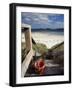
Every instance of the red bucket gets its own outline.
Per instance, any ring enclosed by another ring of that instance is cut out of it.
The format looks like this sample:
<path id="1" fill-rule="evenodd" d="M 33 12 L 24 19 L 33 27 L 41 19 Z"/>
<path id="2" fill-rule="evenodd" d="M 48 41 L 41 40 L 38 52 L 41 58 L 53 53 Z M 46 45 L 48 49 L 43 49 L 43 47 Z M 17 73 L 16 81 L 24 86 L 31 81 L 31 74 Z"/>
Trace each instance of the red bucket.
<path id="1" fill-rule="evenodd" d="M 34 67 L 35 65 L 36 72 L 37 72 L 41 75 L 45 74 L 44 73 L 45 65 L 44 60 L 40 59 L 36 61 Z"/>

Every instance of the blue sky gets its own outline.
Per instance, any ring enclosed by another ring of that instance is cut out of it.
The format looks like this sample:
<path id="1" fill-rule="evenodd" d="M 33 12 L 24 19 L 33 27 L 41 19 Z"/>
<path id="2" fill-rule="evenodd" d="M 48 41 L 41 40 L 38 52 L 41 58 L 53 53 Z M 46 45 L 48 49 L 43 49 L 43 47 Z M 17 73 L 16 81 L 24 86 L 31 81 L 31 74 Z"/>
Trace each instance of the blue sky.
<path id="1" fill-rule="evenodd" d="M 49 28 L 53 29 L 60 28 L 64 28 L 64 15 L 62 14 L 58 14 L 44 13 L 36 13 L 26 12 L 22 12 L 21 15 L 21 22 L 27 24 L 31 25 L 33 29 L 34 27 L 34 29 L 37 28 L 35 29 L 44 28 L 42 29 Z"/>

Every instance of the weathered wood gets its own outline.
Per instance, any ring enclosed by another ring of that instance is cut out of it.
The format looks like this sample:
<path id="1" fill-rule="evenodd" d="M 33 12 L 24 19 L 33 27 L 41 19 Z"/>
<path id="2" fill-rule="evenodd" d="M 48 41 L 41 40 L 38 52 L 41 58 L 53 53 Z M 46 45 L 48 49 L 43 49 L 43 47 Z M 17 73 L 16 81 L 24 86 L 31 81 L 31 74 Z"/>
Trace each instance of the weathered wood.
<path id="1" fill-rule="evenodd" d="M 30 51 L 29 52 L 26 56 L 25 59 L 21 65 L 21 76 L 24 77 L 27 70 L 32 59 L 34 55 L 34 52 L 32 48 L 32 44 L 31 31 L 31 26 L 30 25 L 22 24 L 22 31 L 25 35 L 25 41 L 26 47 L 26 51 Z"/>
<path id="2" fill-rule="evenodd" d="M 21 76 L 24 77 L 27 70 L 29 66 L 30 62 L 31 61 L 33 56 L 34 56 L 34 52 L 32 48 L 29 53 L 27 55 L 21 66 Z"/>

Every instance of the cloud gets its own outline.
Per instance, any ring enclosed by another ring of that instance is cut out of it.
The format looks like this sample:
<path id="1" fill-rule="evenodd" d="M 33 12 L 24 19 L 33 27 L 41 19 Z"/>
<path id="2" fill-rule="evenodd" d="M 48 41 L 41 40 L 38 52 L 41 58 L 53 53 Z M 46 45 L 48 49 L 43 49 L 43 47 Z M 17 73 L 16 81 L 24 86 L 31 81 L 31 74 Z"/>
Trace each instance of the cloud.
<path id="1" fill-rule="evenodd" d="M 53 23 L 54 22 L 50 23 L 49 27 L 50 25 L 50 28 L 54 29 L 59 28 L 64 28 L 64 23 L 62 22 L 57 22 Z"/>
<path id="2" fill-rule="evenodd" d="M 34 27 L 35 25 L 35 28 L 63 28 L 64 26 L 64 17 L 63 19 L 64 16 L 60 14 L 49 14 L 45 13 L 47 14 L 43 13 L 34 13 L 26 12 L 22 12 L 22 23 L 24 23 L 32 25 Z"/>
<path id="3" fill-rule="evenodd" d="M 30 21 L 31 19 L 27 17 L 26 19 L 25 17 L 25 20 Z"/>
<path id="4" fill-rule="evenodd" d="M 22 19 L 26 20 L 27 18 L 32 20 L 33 23 L 35 21 L 43 23 L 47 22 L 48 24 L 48 15 L 44 14 L 34 13 L 22 13 L 22 17 L 25 17 Z M 24 22 L 25 22 L 25 21 L 24 20 Z"/>

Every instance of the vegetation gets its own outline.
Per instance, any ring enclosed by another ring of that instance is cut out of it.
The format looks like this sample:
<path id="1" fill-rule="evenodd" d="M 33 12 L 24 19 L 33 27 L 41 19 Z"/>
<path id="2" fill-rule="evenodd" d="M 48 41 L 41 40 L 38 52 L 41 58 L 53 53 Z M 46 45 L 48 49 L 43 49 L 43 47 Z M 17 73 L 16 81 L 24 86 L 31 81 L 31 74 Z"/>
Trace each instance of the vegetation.
<path id="1" fill-rule="evenodd" d="M 38 52 L 43 56 L 41 57 L 45 57 L 45 61 L 47 59 L 55 61 L 53 62 L 56 63 L 60 65 L 60 66 L 64 66 L 64 42 L 62 42 L 62 43 L 54 45 L 51 49 L 49 49 L 46 47 L 47 46 L 41 43 L 32 44 L 34 45 L 32 46 L 34 51 L 37 52 Z M 22 43 L 22 57 L 24 60 L 25 47 L 26 49 L 25 43 Z M 26 55 L 25 54 L 25 56 L 26 56 Z"/>
<path id="2" fill-rule="evenodd" d="M 51 50 L 60 51 L 64 50 L 64 42 L 59 43 L 61 44 L 57 44 L 52 47 Z"/>
<path id="3" fill-rule="evenodd" d="M 47 53 L 48 49 L 49 48 L 45 47 L 47 46 L 41 43 L 37 43 L 35 46 L 33 43 L 33 50 L 36 50 L 34 51 L 38 52 L 42 54 Z"/>
<path id="4" fill-rule="evenodd" d="M 46 47 L 47 46 L 41 43 L 36 43 L 35 45 L 34 43 L 32 47 L 35 52 L 39 52 L 43 58 L 45 56 L 48 50 L 48 48 Z M 26 52 L 26 47 L 25 43 L 20 44 L 22 45 L 22 62 L 24 60 L 28 52 Z"/>
<path id="5" fill-rule="evenodd" d="M 51 48 L 52 50 L 53 57 L 54 63 L 58 63 L 60 66 L 64 66 L 64 42 L 61 43 L 56 45 Z"/>

